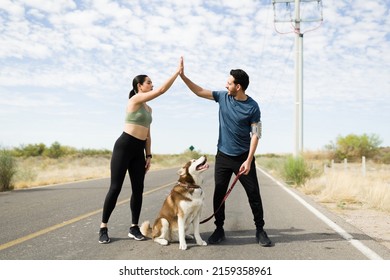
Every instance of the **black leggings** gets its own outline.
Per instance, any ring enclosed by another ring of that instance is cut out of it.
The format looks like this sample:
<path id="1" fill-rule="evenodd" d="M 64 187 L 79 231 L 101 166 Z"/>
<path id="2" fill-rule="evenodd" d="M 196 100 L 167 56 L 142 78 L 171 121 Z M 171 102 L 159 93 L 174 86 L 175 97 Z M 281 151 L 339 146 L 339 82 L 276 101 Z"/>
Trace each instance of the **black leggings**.
<path id="1" fill-rule="evenodd" d="M 214 180 L 215 178 L 215 187 L 213 201 L 214 211 L 216 211 L 220 205 L 228 189 L 230 180 L 233 173 L 238 174 L 241 164 L 247 159 L 248 153 L 245 153 L 239 156 L 230 156 L 218 151 L 216 158 Z M 254 222 L 257 228 L 263 229 L 264 225 L 262 200 L 261 199 L 255 163 L 255 158 L 252 159 L 250 172 L 246 175 L 242 175 L 239 180 L 244 188 L 245 189 L 252 212 L 254 218 Z M 225 202 L 216 214 L 215 217 L 215 225 L 218 227 L 222 227 L 225 219 Z"/>
<path id="2" fill-rule="evenodd" d="M 145 164 L 146 164 L 144 152 L 146 141 L 140 140 L 124 132 L 122 134 L 115 143 L 111 160 L 111 180 L 110 187 L 105 199 L 103 208 L 102 221 L 103 223 L 107 223 L 115 207 L 119 195 L 121 191 L 125 176 L 128 170 L 132 189 L 132 193 L 130 201 L 130 208 L 132 215 L 132 224 L 138 224 L 141 211 L 144 187 L 145 169 Z"/>

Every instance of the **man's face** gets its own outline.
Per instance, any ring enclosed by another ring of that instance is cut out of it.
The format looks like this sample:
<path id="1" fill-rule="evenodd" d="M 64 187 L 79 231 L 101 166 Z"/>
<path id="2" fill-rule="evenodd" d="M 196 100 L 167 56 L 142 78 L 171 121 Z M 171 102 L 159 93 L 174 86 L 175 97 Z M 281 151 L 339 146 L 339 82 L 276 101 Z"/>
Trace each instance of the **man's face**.
<path id="1" fill-rule="evenodd" d="M 228 91 L 228 95 L 230 95 L 234 97 L 237 95 L 238 90 L 239 86 L 234 83 L 234 78 L 233 76 L 229 76 L 228 80 L 227 81 L 226 88 Z"/>

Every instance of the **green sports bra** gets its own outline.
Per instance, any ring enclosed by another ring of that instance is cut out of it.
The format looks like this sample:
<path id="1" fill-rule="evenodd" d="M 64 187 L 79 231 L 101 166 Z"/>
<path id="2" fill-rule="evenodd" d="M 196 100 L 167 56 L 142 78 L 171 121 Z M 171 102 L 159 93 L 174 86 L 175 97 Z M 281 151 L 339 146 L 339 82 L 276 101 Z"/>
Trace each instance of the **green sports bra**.
<path id="1" fill-rule="evenodd" d="M 131 124 L 140 125 L 144 127 L 149 128 L 152 121 L 152 117 L 151 113 L 147 111 L 143 105 L 136 111 L 134 112 L 127 112 L 125 120 L 126 123 Z"/>

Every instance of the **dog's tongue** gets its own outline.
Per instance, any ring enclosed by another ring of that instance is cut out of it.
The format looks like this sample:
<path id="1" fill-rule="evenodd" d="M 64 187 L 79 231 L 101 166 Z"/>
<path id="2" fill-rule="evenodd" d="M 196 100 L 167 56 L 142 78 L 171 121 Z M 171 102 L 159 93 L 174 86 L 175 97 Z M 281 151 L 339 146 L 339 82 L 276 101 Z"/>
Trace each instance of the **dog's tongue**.
<path id="1" fill-rule="evenodd" d="M 199 165 L 197 168 L 197 170 L 199 170 L 208 169 L 209 167 L 210 166 L 206 163 L 202 165 Z"/>

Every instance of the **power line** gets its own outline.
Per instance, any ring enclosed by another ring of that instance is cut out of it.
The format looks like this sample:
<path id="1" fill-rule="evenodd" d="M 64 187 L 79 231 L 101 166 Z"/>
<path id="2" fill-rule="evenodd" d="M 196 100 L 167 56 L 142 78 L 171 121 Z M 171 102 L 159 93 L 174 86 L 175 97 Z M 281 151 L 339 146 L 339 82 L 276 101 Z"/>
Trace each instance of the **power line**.
<path id="1" fill-rule="evenodd" d="M 278 73 L 278 77 L 275 88 L 271 87 L 271 79 L 267 78 L 265 84 L 261 87 L 268 92 L 267 97 L 269 100 L 273 100 L 279 87 L 281 81 L 285 72 L 288 67 L 278 67 L 275 66 L 267 69 L 267 73 L 269 77 L 274 76 L 274 72 L 276 72 L 276 67 L 280 72 L 280 68 L 283 68 L 283 74 Z M 269 26 L 270 13 L 272 12 L 272 6 L 270 5 L 272 0 L 268 0 L 266 4 L 267 5 L 266 16 L 262 18 L 266 19 L 262 27 L 263 33 L 262 39 L 262 43 L 260 48 L 260 52 L 259 61 L 263 61 L 262 60 L 266 51 L 266 47 L 268 47 L 270 41 L 269 36 L 273 34 L 265 31 Z M 275 47 L 278 49 L 281 50 L 283 54 L 284 58 L 282 60 L 281 64 L 286 66 L 290 58 L 292 51 L 293 44 L 288 46 L 288 51 L 283 51 L 281 49 L 280 42 L 282 37 L 278 36 L 277 42 L 275 42 L 275 46 L 272 50 L 275 51 Z M 268 105 L 275 105 L 272 102 Z M 263 106 L 267 106 L 264 103 Z"/>

